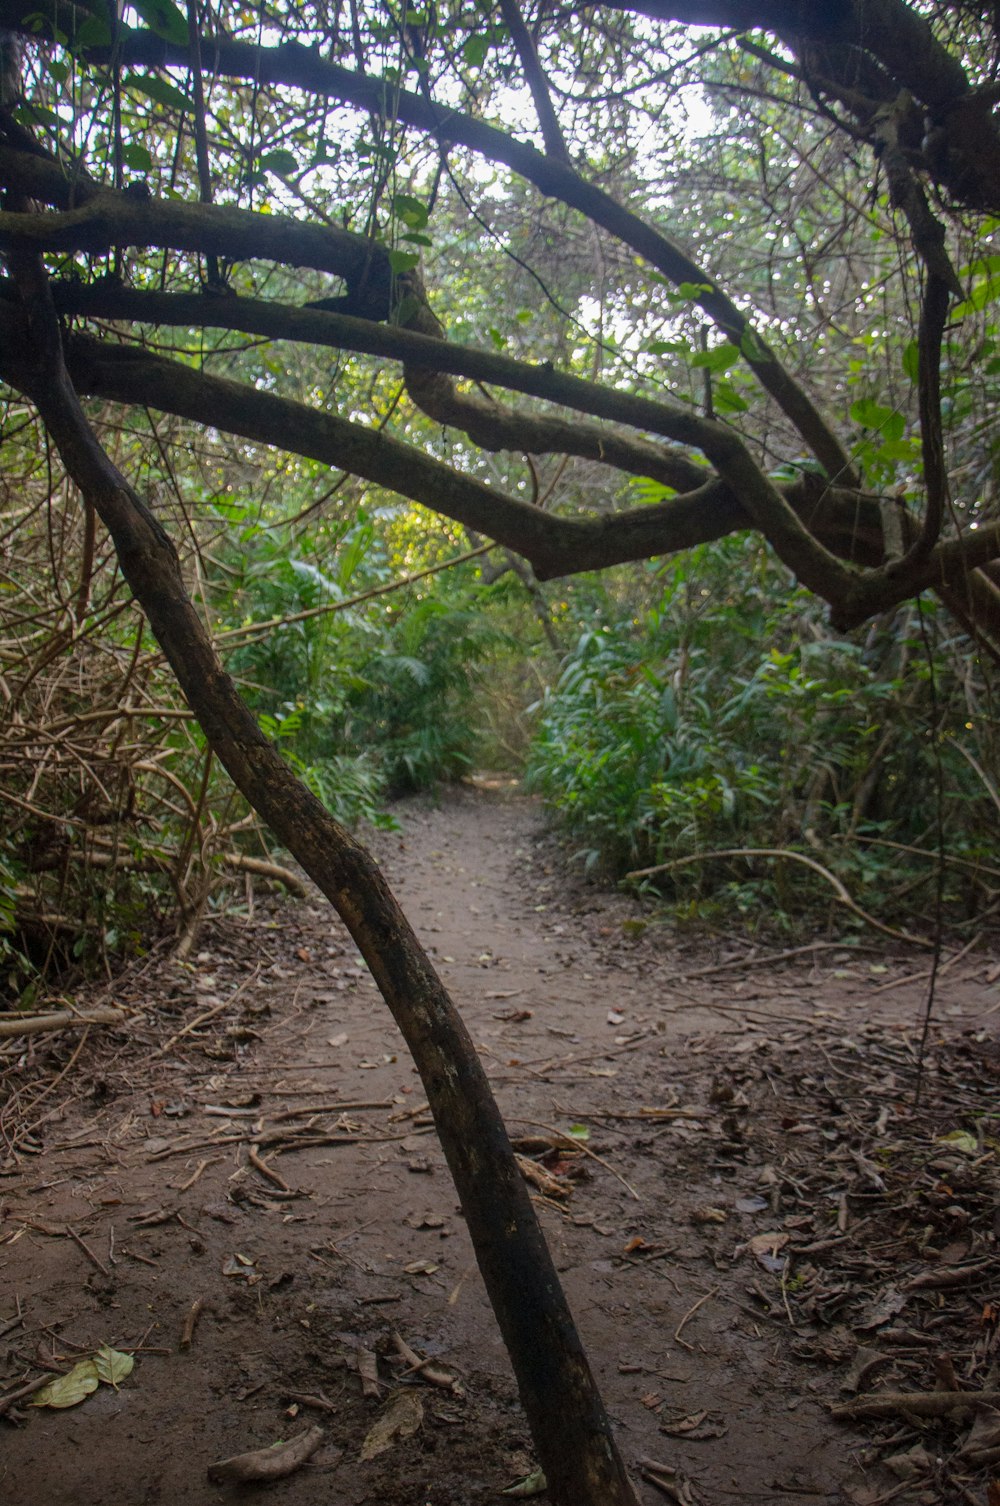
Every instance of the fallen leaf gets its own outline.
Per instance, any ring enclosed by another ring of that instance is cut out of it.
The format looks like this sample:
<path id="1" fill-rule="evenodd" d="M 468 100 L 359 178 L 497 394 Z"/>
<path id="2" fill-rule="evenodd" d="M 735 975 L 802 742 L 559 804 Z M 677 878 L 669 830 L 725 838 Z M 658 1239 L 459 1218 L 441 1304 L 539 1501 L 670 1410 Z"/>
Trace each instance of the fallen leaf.
<path id="1" fill-rule="evenodd" d="M 362 1462 L 368 1462 L 389 1449 L 397 1441 L 413 1435 L 423 1423 L 423 1404 L 418 1392 L 413 1389 L 398 1391 L 390 1400 L 367 1434 L 362 1446 L 359 1457 Z"/>
<path id="2" fill-rule="evenodd" d="M 324 1436 L 323 1429 L 314 1425 L 289 1440 L 278 1440 L 271 1446 L 219 1461 L 208 1466 L 208 1478 L 217 1483 L 245 1483 L 283 1478 L 302 1466 L 322 1443 Z"/>
<path id="3" fill-rule="evenodd" d="M 777 1254 L 790 1240 L 789 1233 L 770 1231 L 753 1236 L 746 1246 L 761 1266 L 770 1272 L 777 1273 L 784 1269 L 785 1259 Z"/>
<path id="4" fill-rule="evenodd" d="M 236 1254 L 228 1256 L 221 1268 L 221 1274 L 228 1277 L 243 1279 L 252 1284 L 261 1278 L 253 1273 L 253 1267 L 254 1262 L 236 1252 Z"/>
<path id="5" fill-rule="evenodd" d="M 93 1359 L 89 1358 L 80 1362 L 65 1374 L 57 1377 L 36 1393 L 30 1402 L 31 1406 L 63 1409 L 77 1405 L 96 1390 L 100 1382 L 97 1368 Z"/>
<path id="6" fill-rule="evenodd" d="M 907 1303 L 907 1297 L 891 1286 L 884 1290 L 871 1302 L 866 1305 L 853 1321 L 853 1326 L 859 1330 L 867 1330 L 880 1327 L 889 1322 L 900 1313 Z"/>
<path id="7" fill-rule="evenodd" d="M 668 1423 L 661 1423 L 661 1431 L 672 1436 L 683 1436 L 698 1430 L 708 1415 L 707 1410 L 702 1410 L 676 1421 Z"/>
<path id="8" fill-rule="evenodd" d="M 102 1345 L 93 1358 L 93 1362 L 100 1381 L 116 1388 L 134 1369 L 134 1356 Z"/>
<path id="9" fill-rule="evenodd" d="M 501 1494 L 511 1497 L 527 1498 L 542 1494 L 547 1490 L 547 1481 L 544 1473 L 541 1468 L 537 1468 L 522 1479 L 502 1490 Z"/>

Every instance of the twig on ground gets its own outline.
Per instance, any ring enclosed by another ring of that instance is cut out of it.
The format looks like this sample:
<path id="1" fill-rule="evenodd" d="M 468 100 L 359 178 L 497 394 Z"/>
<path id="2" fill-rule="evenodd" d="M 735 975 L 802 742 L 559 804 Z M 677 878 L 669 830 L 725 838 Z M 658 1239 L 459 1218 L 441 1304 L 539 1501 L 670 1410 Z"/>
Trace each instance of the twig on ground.
<path id="1" fill-rule="evenodd" d="M 430 1358 L 421 1358 L 406 1342 L 397 1331 L 392 1333 L 392 1340 L 396 1351 L 409 1367 L 408 1373 L 420 1373 L 430 1384 L 453 1391 L 457 1395 L 463 1394 L 461 1384 L 453 1373 Z"/>
<path id="2" fill-rule="evenodd" d="M 674 1340 L 689 1350 L 693 1350 L 693 1346 L 681 1339 L 681 1333 L 686 1325 L 699 1309 L 719 1292 L 720 1288 L 716 1286 L 706 1293 L 693 1304 L 683 1316 L 674 1333 Z"/>
<path id="3" fill-rule="evenodd" d="M 843 949 L 844 943 L 840 941 L 815 941 L 804 945 L 777 952 L 746 957 L 688 971 L 682 970 L 667 975 L 660 980 L 665 984 L 687 981 L 694 978 L 701 978 L 724 972 L 770 966 L 817 951 Z"/>
<path id="4" fill-rule="evenodd" d="M 208 1166 L 221 1162 L 222 1157 L 200 1159 L 197 1167 L 190 1177 L 180 1184 L 173 1184 L 174 1190 L 185 1191 L 189 1190 L 199 1179 Z"/>
<path id="5" fill-rule="evenodd" d="M 282 1394 L 292 1401 L 301 1405 L 332 1413 L 337 1412 L 338 1407 L 321 1393 L 302 1393 L 286 1390 Z"/>
<path id="6" fill-rule="evenodd" d="M 194 1333 L 199 1317 L 204 1308 L 205 1303 L 203 1298 L 199 1298 L 194 1301 L 185 1317 L 179 1341 L 179 1349 L 184 1352 L 190 1349 L 193 1341 Z"/>
<path id="7" fill-rule="evenodd" d="M 798 862 L 820 875 L 834 890 L 839 901 L 871 927 L 892 938 L 928 949 L 933 947 L 932 940 L 889 927 L 861 908 L 853 899 L 842 882 L 827 868 L 814 859 L 790 849 L 762 848 L 721 849 L 689 855 L 647 868 L 633 871 L 625 875 L 625 881 L 635 881 L 693 863 L 725 858 L 748 858 L 759 857 Z"/>
<path id="8" fill-rule="evenodd" d="M 178 1041 L 225 1009 L 251 984 L 255 982 L 261 971 L 259 964 L 250 976 L 244 980 L 225 998 L 187 1023 L 152 1054 L 154 1059 L 167 1054 Z"/>
<path id="9" fill-rule="evenodd" d="M 594 1151 L 580 1139 L 549 1124 L 520 1117 L 514 1116 L 511 1122 L 527 1124 L 540 1128 L 562 1140 L 566 1145 L 582 1152 L 601 1165 L 613 1175 L 626 1189 L 635 1200 L 641 1201 L 640 1196 L 633 1186 L 604 1158 Z"/>
<path id="10" fill-rule="evenodd" d="M 19 1295 L 15 1294 L 16 1314 L 13 1318 L 0 1325 L 0 1338 L 4 1337 L 15 1328 L 23 1323 L 23 1309 Z"/>
<path id="11" fill-rule="evenodd" d="M 43 1015 L 5 1016 L 0 1017 L 0 1039 L 77 1028 L 95 1024 L 127 1024 L 127 1017 L 121 1010 L 110 1007 L 99 1007 L 80 1012 L 66 1010 Z"/>
<path id="12" fill-rule="evenodd" d="M 956 1411 L 968 1408 L 1000 1406 L 1000 1390 L 986 1390 L 978 1392 L 940 1390 L 929 1392 L 891 1392 L 863 1394 L 849 1401 L 829 1404 L 833 1417 L 884 1417 L 908 1413 L 914 1416 L 932 1418 L 947 1416 Z"/>
<path id="13" fill-rule="evenodd" d="M 106 1278 L 111 1279 L 111 1273 L 108 1268 L 75 1230 L 70 1225 L 66 1225 L 65 1232 L 78 1246 L 85 1254 L 98 1271 Z"/>
<path id="14" fill-rule="evenodd" d="M 897 978 L 879 986 L 872 990 L 872 995 L 878 995 L 912 983 L 922 982 L 929 978 L 932 970 L 928 968 L 916 973 Z M 981 933 L 977 933 L 961 950 L 954 954 L 941 964 L 937 971 L 939 976 L 951 968 L 971 951 L 981 939 Z"/>
<path id="15" fill-rule="evenodd" d="M 12 1391 L 0 1396 L 0 1416 L 4 1415 L 7 1411 L 19 1401 L 35 1393 L 51 1381 L 52 1377 L 51 1373 L 46 1373 Z"/>
<path id="16" fill-rule="evenodd" d="M 285 1194 L 290 1194 L 294 1191 L 277 1172 L 273 1171 L 269 1165 L 261 1158 L 258 1145 L 252 1144 L 248 1146 L 248 1158 L 252 1166 L 264 1177 Z"/>

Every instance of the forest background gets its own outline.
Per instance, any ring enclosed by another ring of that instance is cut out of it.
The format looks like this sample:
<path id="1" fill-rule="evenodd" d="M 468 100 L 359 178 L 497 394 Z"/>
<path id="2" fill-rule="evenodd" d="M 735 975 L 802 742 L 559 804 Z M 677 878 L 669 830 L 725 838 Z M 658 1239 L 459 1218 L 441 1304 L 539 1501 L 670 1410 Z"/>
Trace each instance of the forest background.
<path id="1" fill-rule="evenodd" d="M 477 764 L 524 773 L 568 830 L 576 858 L 607 876 L 682 859 L 657 879 L 677 918 L 797 931 L 841 911 L 834 879 L 884 924 L 928 936 L 936 923 L 976 925 L 996 908 L 997 728 L 982 600 L 913 595 L 840 632 L 760 532 L 736 531 L 683 552 L 541 582 L 524 555 L 365 476 L 154 408 L 91 401 L 90 415 L 114 459 L 139 484 L 178 545 L 198 609 L 266 734 L 338 819 L 386 823 L 391 796 L 453 778 Z M 709 281 L 675 283 L 594 222 L 495 163 L 441 145 L 395 117 L 233 84 L 209 63 L 152 69 L 109 54 L 96 12 L 52 45 L 41 12 L 22 27 L 6 152 L 32 141 L 65 171 L 76 139 L 111 192 L 140 214 L 149 195 L 213 197 L 267 220 L 286 215 L 373 239 L 404 302 L 418 262 L 449 340 L 609 389 L 667 394 L 679 410 L 736 432 L 770 480 L 798 487 L 823 467 L 746 357 L 754 336 L 720 338 L 703 303 L 713 286 L 733 286 L 796 383 L 835 424 L 866 504 L 920 519 L 929 421 L 918 367 L 935 271 L 927 263 L 928 223 L 962 295 L 941 321 L 936 414 L 948 533 L 981 536 L 996 517 L 997 261 L 992 216 L 972 213 L 933 172 L 928 109 L 903 164 L 863 150 L 856 124 L 826 100 L 786 42 L 728 26 L 659 28 L 649 17 L 615 10 L 570 28 L 548 7 L 528 18 L 530 51 L 510 13 L 377 10 L 310 23 L 371 73 L 458 101 L 472 117 L 534 123 L 532 56 L 568 143 L 610 199 L 643 203 L 657 222 L 683 226 L 684 252 Z M 205 909 L 234 902 L 233 875 L 272 860 L 272 846 L 220 769 L 141 622 L 88 504 L 60 470 L 32 408 L 10 392 L 3 413 L 3 812 L 0 829 L 0 933 L 7 987 L 21 995 L 54 966 L 92 966 L 142 946 L 152 920 L 192 936 Z M 66 320 L 92 310 L 102 337 L 296 401 L 337 410 L 550 517 L 599 519 L 662 508 L 692 485 L 664 472 L 706 463 L 669 445 L 611 471 L 582 425 L 561 454 L 550 436 L 483 436 L 481 413 L 441 414 L 384 362 L 326 344 L 290 344 L 197 321 L 140 300 L 193 298 L 228 315 L 242 302 L 359 307 L 356 292 L 328 300 L 329 277 L 288 266 L 153 250 L 140 261 L 112 245 L 56 259 Z M 992 79 L 996 39 L 966 6 L 925 7 L 936 47 Z M 307 19 L 258 12 L 220 17 L 227 35 L 275 48 L 308 31 Z M 188 20 L 166 2 L 138 12 L 154 45 L 188 47 Z M 740 857 L 747 848 L 809 855 L 825 873 L 783 856 Z"/>
<path id="2" fill-rule="evenodd" d="M 141 0 L 126 8 L 1 0 L 0 327 L 3 636 L 0 640 L 0 944 L 7 997 L 30 1007 L 47 987 L 144 947 L 152 925 L 175 929 L 183 956 L 205 915 L 256 873 L 298 888 L 285 848 L 337 906 L 415 1055 L 556 1502 L 633 1499 L 486 1082 L 456 1010 L 370 858 L 346 828 L 392 820 L 387 801 L 487 762 L 527 774 L 592 870 L 654 879 L 677 920 L 795 931 L 870 926 L 933 949 L 949 927 L 971 943 L 997 914 L 998 726 L 991 677 L 1000 645 L 1000 544 L 996 448 L 1000 54 L 993 6 L 877 0 L 663 3 L 592 6 L 240 6 Z"/>

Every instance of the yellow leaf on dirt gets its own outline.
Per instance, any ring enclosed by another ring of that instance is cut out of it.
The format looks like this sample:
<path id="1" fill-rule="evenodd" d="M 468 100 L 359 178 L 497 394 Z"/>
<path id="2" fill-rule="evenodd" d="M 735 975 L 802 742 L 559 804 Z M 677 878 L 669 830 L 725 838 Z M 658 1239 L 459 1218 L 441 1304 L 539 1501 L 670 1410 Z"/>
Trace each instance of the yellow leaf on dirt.
<path id="1" fill-rule="evenodd" d="M 29 1405 L 59 1409 L 67 1408 L 77 1405 L 98 1389 L 99 1381 L 98 1371 L 93 1359 L 87 1359 L 80 1362 L 65 1374 L 57 1377 L 36 1393 Z"/>
<path id="2" fill-rule="evenodd" d="M 522 1498 L 527 1498 L 542 1494 L 547 1488 L 546 1476 L 541 1469 L 537 1468 L 521 1480 L 502 1490 L 501 1494 L 511 1497 Z"/>
<path id="3" fill-rule="evenodd" d="M 93 1360 L 99 1380 L 116 1388 L 134 1369 L 134 1356 L 102 1345 Z"/>
<path id="4" fill-rule="evenodd" d="M 390 1448 L 397 1441 L 410 1436 L 418 1430 L 423 1420 L 423 1405 L 419 1394 L 413 1390 L 404 1390 L 396 1393 L 390 1400 L 367 1434 L 359 1456 L 361 1461 L 369 1461 Z"/>

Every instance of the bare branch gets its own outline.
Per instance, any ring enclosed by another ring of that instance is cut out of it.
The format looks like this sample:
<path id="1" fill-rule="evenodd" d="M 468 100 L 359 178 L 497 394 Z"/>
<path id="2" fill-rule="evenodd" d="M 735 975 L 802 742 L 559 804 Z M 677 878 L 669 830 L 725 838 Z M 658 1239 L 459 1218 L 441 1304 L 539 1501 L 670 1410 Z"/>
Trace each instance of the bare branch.
<path id="1" fill-rule="evenodd" d="M 500 0 L 500 9 L 521 63 L 532 97 L 546 151 L 550 156 L 569 164 L 569 153 L 552 102 L 548 87 L 532 36 L 525 23 L 516 0 Z"/>

